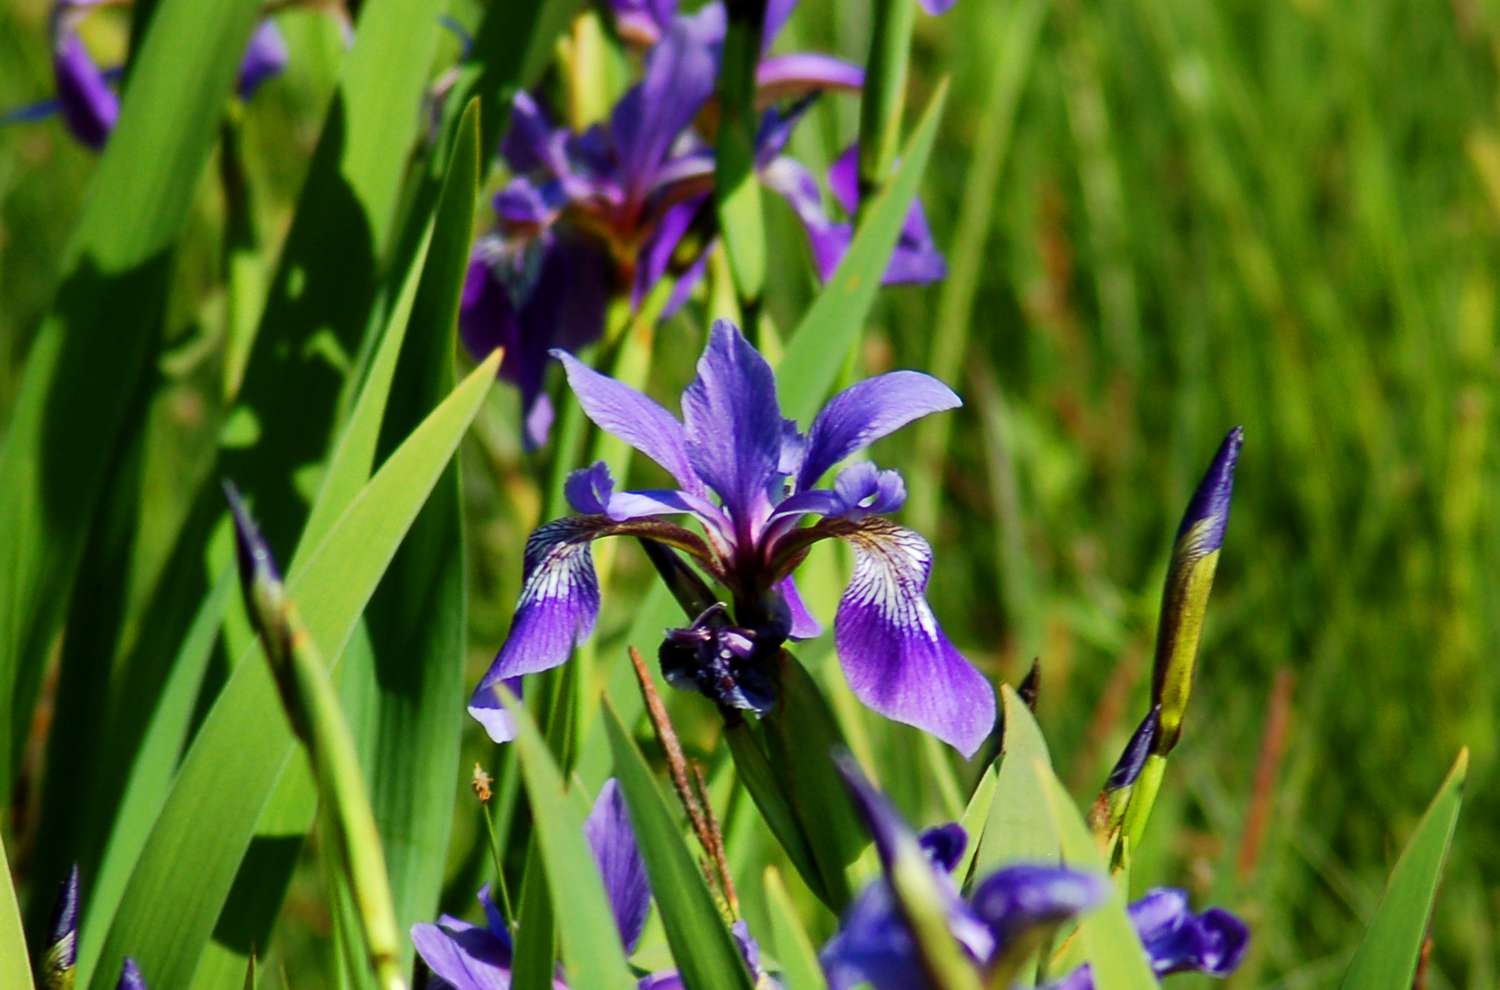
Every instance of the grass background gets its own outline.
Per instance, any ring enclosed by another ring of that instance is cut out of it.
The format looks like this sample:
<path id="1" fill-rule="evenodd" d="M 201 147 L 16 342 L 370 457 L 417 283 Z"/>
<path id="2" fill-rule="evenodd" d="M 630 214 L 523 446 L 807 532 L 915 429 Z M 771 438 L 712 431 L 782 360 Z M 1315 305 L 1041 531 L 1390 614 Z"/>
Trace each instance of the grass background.
<path id="1" fill-rule="evenodd" d="M 986 673 L 1015 682 L 1038 656 L 1044 681 L 1039 716 L 1065 783 L 1086 800 L 1144 706 L 1159 591 L 1178 514 L 1224 430 L 1243 422 L 1248 434 L 1190 713 L 1137 874 L 1187 886 L 1250 916 L 1257 941 L 1239 986 L 1326 986 L 1338 976 L 1376 903 L 1394 857 L 1461 744 L 1474 752 L 1469 796 L 1435 921 L 1431 987 L 1496 986 L 1497 651 L 1495 406 L 1497 225 L 1500 220 L 1500 7 L 1482 0 L 1399 2 L 1141 0 L 1134 4 L 962 0 L 945 19 L 919 19 L 911 85 L 917 107 L 944 74 L 954 87 L 921 195 L 955 275 L 941 286 L 886 292 L 864 337 L 863 370 L 902 366 L 942 371 L 966 399 L 947 439 L 913 430 L 876 448 L 880 462 L 903 468 L 915 495 L 905 514 L 936 547 L 932 600 L 949 633 Z M 177 267 L 139 527 L 170 534 L 192 496 L 189 477 L 219 428 L 225 302 L 218 265 L 223 205 L 210 169 Z M 4 429 L 32 338 L 55 293 L 59 259 L 95 162 L 55 122 L 0 128 L 0 429 Z M 471 570 L 471 680 L 503 637 L 519 579 L 519 548 L 545 500 L 537 464 L 518 450 L 513 392 L 497 389 L 465 454 Z M 292 68 L 244 108 L 246 154 L 270 258 L 283 235 L 332 88 L 340 47 L 326 16 L 294 10 L 279 18 L 295 52 Z M 0 109 L 51 94 L 44 0 L 17 0 L 0 11 Z M 811 298 L 806 250 L 789 212 L 772 202 L 770 314 L 786 329 Z M 806 2 L 786 41 L 864 59 L 867 6 Z M 705 315 L 697 305 L 660 331 L 652 391 L 675 396 L 700 345 Z M 809 162 L 827 163 L 856 130 L 857 102 L 827 97 L 793 145 Z M 306 883 L 283 916 L 284 961 L 292 973 L 326 921 Z M 606 640 L 632 618 L 634 581 L 617 580 L 602 625 Z M 86 36 L 97 52 L 124 51 L 124 18 L 91 18 Z M 876 741 L 895 750 L 909 735 L 883 728 Z M 617 559 L 626 579 L 641 570 L 633 552 Z M 919 818 L 920 787 L 904 803 Z"/>

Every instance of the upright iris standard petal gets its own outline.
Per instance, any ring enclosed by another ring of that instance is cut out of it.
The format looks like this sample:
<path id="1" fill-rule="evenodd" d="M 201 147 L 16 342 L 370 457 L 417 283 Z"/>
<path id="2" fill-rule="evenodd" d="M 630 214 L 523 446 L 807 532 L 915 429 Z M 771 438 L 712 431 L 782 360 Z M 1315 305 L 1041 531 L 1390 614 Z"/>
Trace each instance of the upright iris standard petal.
<path id="1" fill-rule="evenodd" d="M 651 893 L 643 861 L 631 826 L 627 808 L 616 781 L 611 778 L 602 787 L 585 824 L 585 833 L 605 886 L 606 893 L 626 952 L 633 952 L 646 922 L 650 907 Z"/>
<path id="2" fill-rule="evenodd" d="M 77 35 L 65 27 L 55 44 L 53 65 L 59 105 L 67 129 L 79 142 L 97 151 L 102 149 L 119 116 L 119 100 Z"/>
<path id="3" fill-rule="evenodd" d="M 826 471 L 841 460 L 923 416 L 960 407 L 963 402 L 951 389 L 932 376 L 913 371 L 895 371 L 859 382 L 835 395 L 817 415 L 809 431 L 807 449 L 797 476 L 797 491 L 809 490 Z"/>
<path id="4" fill-rule="evenodd" d="M 285 40 L 273 21 L 265 20 L 260 23 L 252 34 L 238 72 L 236 89 L 241 98 L 249 99 L 264 82 L 283 72 L 290 58 Z"/>
<path id="5" fill-rule="evenodd" d="M 919 844 L 935 866 L 944 872 L 950 874 L 955 870 L 963 855 L 968 843 L 967 833 L 957 821 L 925 829 L 918 837 Z"/>
<path id="6" fill-rule="evenodd" d="M 662 38 L 647 57 L 643 81 L 627 93 L 612 112 L 610 122 L 619 161 L 621 183 L 626 201 L 639 203 L 651 186 L 657 168 L 664 162 L 674 142 L 714 92 L 717 78 L 718 49 L 725 33 L 725 13 L 721 6 L 712 4 L 691 15 L 674 18 Z"/>
<path id="7" fill-rule="evenodd" d="M 501 153 L 514 173 L 542 171 L 554 178 L 561 177 L 569 170 L 566 155 L 568 132 L 555 126 L 533 96 L 524 91 L 518 91 L 512 98 L 509 128 L 501 143 Z"/>
<path id="8" fill-rule="evenodd" d="M 695 472 L 721 499 L 734 524 L 736 533 L 748 539 L 750 533 L 769 513 L 768 485 L 777 474 L 781 458 L 784 422 L 777 402 L 775 380 L 770 366 L 730 322 L 715 321 L 695 379 L 683 393 L 682 404 L 688 456 Z"/>
<path id="9" fill-rule="evenodd" d="M 811 639 L 821 634 L 822 626 L 806 605 L 793 577 L 789 576 L 777 584 L 777 589 L 788 608 L 790 619 L 789 638 L 796 640 Z"/>
<path id="10" fill-rule="evenodd" d="M 703 494 L 705 489 L 690 461 L 683 425 L 665 409 L 644 394 L 594 370 L 564 351 L 554 351 L 553 356 L 563 363 L 571 387 L 587 416 L 603 430 L 625 441 L 668 471 L 688 493 Z"/>
<path id="11" fill-rule="evenodd" d="M 993 728 L 995 717 L 994 691 L 986 679 L 962 657 L 944 635 L 923 595 L 930 571 L 931 550 L 918 534 L 877 517 L 837 530 L 855 551 L 855 568 L 835 618 L 836 642 L 841 664 L 852 692 L 865 704 L 889 718 L 922 728 L 958 749 L 966 757 L 972 756 Z"/>

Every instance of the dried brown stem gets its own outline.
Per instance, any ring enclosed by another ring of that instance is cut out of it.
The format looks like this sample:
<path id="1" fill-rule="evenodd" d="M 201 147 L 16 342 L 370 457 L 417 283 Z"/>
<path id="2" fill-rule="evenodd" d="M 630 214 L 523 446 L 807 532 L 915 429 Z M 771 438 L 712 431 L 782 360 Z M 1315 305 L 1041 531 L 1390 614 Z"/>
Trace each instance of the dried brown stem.
<path id="1" fill-rule="evenodd" d="M 722 830 L 713 811 L 701 765 L 696 761 L 692 761 L 690 765 L 693 772 L 695 785 L 703 808 L 708 830 L 713 846 L 708 852 L 717 872 L 719 885 L 730 910 L 731 916 L 739 917 L 739 904 L 727 860 L 727 854 Z"/>
<path id="2" fill-rule="evenodd" d="M 687 814 L 700 845 L 711 862 L 718 863 L 715 854 L 716 845 L 701 803 L 688 778 L 688 765 L 673 727 L 643 659 L 635 646 L 631 645 L 628 650 L 648 714 L 665 755 L 671 779 L 680 801 Z M 727 903 L 729 899 L 727 892 L 721 889 L 721 895 Z M 713 873 L 705 871 L 713 881 Z"/>

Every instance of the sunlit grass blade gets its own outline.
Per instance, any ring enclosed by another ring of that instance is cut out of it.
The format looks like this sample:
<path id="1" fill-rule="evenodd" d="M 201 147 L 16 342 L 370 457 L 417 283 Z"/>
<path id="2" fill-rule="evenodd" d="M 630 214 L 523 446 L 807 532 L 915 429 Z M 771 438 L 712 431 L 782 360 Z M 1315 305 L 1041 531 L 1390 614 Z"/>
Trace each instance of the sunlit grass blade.
<path id="1" fill-rule="evenodd" d="M 553 905 L 566 905 L 566 923 L 558 927 L 569 985 L 607 990 L 625 990 L 635 985 L 624 954 L 603 883 L 584 834 L 584 815 L 565 791 L 562 776 L 547 744 L 525 707 L 510 697 L 506 703 L 516 722 L 516 741 L 524 782 L 537 827 L 535 835 Z"/>
<path id="2" fill-rule="evenodd" d="M 175 244 L 184 226 L 234 80 L 234 69 L 259 6 L 246 0 L 210 6 L 190 0 L 162 0 L 140 45 L 118 124 L 110 138 L 66 254 L 56 305 L 28 353 L 26 371 L 0 452 L 0 531 L 7 535 L 0 543 L 0 705 L 7 727 L 0 735 L 0 803 L 8 804 L 14 770 L 53 637 L 57 632 L 110 465 L 134 428 L 126 410 L 141 387 L 163 329 Z"/>
<path id="3" fill-rule="evenodd" d="M 440 31 L 438 12 L 428 0 L 372 0 L 361 8 L 352 46 L 345 58 L 271 286 L 220 465 L 222 475 L 235 478 L 252 501 L 268 539 L 279 545 L 290 545 L 306 517 L 310 500 L 301 472 L 327 454 L 339 399 L 363 342 L 378 293 L 381 262 L 392 249 L 402 182 L 422 123 L 421 106 Z"/>
<path id="4" fill-rule="evenodd" d="M 456 467 L 448 467 L 449 476 L 425 506 L 382 581 L 369 615 L 370 630 L 349 644 L 342 697 L 361 736 L 370 790 L 386 841 L 399 919 L 403 925 L 432 916 L 454 799 L 451 781 L 430 772 L 432 765 L 446 761 L 455 767 L 461 722 L 440 704 L 414 702 L 410 695 L 424 689 L 446 698 L 458 695 L 463 600 Z M 468 151 L 453 158 L 443 193 L 409 264 L 354 406 L 332 454 L 292 566 L 295 574 L 305 548 L 315 547 L 364 484 L 376 456 L 390 451 L 451 386 L 454 323 L 467 254 L 477 174 L 476 125 L 471 111 L 456 138 Z M 208 985 L 243 965 L 243 953 L 222 950 L 225 944 L 247 945 L 262 937 L 281 902 L 294 863 L 286 857 L 278 866 L 247 860 L 235 882 L 236 896 L 219 922 L 239 937 L 217 939 L 197 977 Z M 261 817 L 257 841 L 274 845 L 285 830 L 279 822 L 305 819 L 312 793 L 303 777 L 283 774 Z M 404 941 L 399 948 L 404 963 L 411 959 L 412 947 Z M 417 660 L 427 646 L 433 650 L 429 662 Z"/>
<path id="5" fill-rule="evenodd" d="M 855 341 L 859 339 L 910 205 L 914 200 L 934 141 L 948 91 L 946 81 L 939 86 L 902 151 L 901 160 L 887 184 L 870 204 L 847 252 L 832 277 L 805 314 L 790 339 L 776 373 L 781 404 L 785 414 L 805 424 L 821 406 Z"/>
<path id="6" fill-rule="evenodd" d="M 995 790 L 974 858 L 974 876 L 981 877 L 1005 865 L 1018 861 L 1057 862 L 1060 850 L 1057 825 L 1047 809 L 1045 788 L 1035 769 L 1038 764 L 1051 768 L 1049 750 L 1033 715 L 1012 687 L 1003 684 L 1000 691 L 1003 710 L 1003 730 L 1002 753 L 996 769 Z"/>
<path id="7" fill-rule="evenodd" d="M 985 776 L 993 778 L 993 791 L 981 832 L 971 831 L 973 849 L 969 873 L 955 872 L 971 886 L 1002 867 L 1023 862 L 1054 864 L 1060 861 L 1059 831 L 1048 808 L 1047 794 L 1040 768 L 1052 767 L 1048 746 L 1029 708 L 1009 684 L 1000 686 L 1000 699 L 1003 711 L 1002 752 L 997 764 Z M 1030 986 L 1035 980 L 1036 961 L 1027 959 L 1015 974 L 1021 986 Z"/>
<path id="8" fill-rule="evenodd" d="M 1468 750 L 1461 751 L 1402 853 L 1391 874 L 1386 892 L 1340 985 L 1347 990 L 1405 990 L 1412 985 L 1447 856 L 1455 832 L 1468 770 Z"/>
<path id="9" fill-rule="evenodd" d="M 138 750 L 123 783 L 119 807 L 109 831 L 80 926 L 79 983 L 86 986 L 108 929 L 108 924 L 172 783 L 178 759 L 186 745 L 200 688 L 208 668 L 228 600 L 234 592 L 236 581 L 232 568 L 227 566 L 198 611 L 157 697 Z"/>
<path id="10" fill-rule="evenodd" d="M 267 717 L 278 705 L 269 673 L 257 662 L 241 662 L 207 717 L 190 750 L 114 914 L 92 985 L 101 989 L 127 952 L 137 957 L 165 985 L 187 985 L 254 832 L 256 821 L 292 752 L 291 736 Z M 493 380 L 498 353 L 475 369 L 386 462 L 303 566 L 294 566 L 288 581 L 290 593 L 307 603 L 302 618 L 323 655 L 337 659 L 402 539 L 455 450 Z M 305 776 L 305 769 L 294 766 L 289 771 Z"/>
<path id="11" fill-rule="evenodd" d="M 366 619 L 375 662 L 362 686 L 371 693 L 364 706 L 362 753 L 366 753 L 367 779 L 387 858 L 398 925 L 402 931 L 436 915 L 454 809 L 463 719 L 452 703 L 463 696 L 463 664 L 467 619 L 467 592 L 458 459 L 448 466 L 377 589 Z M 480 163 L 478 107 L 472 101 L 458 131 L 446 181 L 439 197 L 430 247 L 420 262 L 422 275 L 381 432 L 380 455 L 390 451 L 453 386 L 456 321 L 467 264 Z M 400 958 L 409 965 L 413 948 L 403 940 Z M 344 692 L 357 690 L 346 677 Z"/>
<path id="12" fill-rule="evenodd" d="M 771 922 L 775 956 L 782 966 L 781 979 L 788 990 L 826 990 L 827 982 L 818 959 L 817 953 L 806 931 L 799 920 L 797 911 L 775 867 L 766 867 L 763 880 Z"/>
<path id="13" fill-rule="evenodd" d="M 31 990 L 33 985 L 25 937 L 3 839 L 0 835 L 0 985 L 25 990 Z"/>
<path id="14" fill-rule="evenodd" d="M 1078 930 L 1086 960 L 1090 963 L 1095 987 L 1099 990 L 1153 990 L 1159 985 L 1126 910 L 1122 894 L 1111 885 L 1108 899 L 1080 919 Z M 1107 876 L 1107 866 L 1095 841 L 1066 790 L 1045 761 L 1038 759 L 1033 762 L 1034 772 L 1040 780 L 1045 802 L 1060 841 L 1063 862 L 1068 866 Z"/>

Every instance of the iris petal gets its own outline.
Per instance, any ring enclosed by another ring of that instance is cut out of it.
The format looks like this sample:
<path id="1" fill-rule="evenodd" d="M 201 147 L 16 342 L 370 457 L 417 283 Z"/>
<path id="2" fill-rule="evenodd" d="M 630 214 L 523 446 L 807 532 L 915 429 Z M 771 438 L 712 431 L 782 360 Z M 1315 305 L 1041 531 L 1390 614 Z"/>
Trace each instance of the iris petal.
<path id="1" fill-rule="evenodd" d="M 994 692 L 986 679 L 963 658 L 944 635 L 923 595 L 931 565 L 931 549 L 919 535 L 875 516 L 858 523 L 829 529 L 851 544 L 856 564 L 835 619 L 836 645 L 850 690 L 866 705 L 889 718 L 922 728 L 958 749 L 966 758 L 973 755 L 995 724 Z"/>
<path id="2" fill-rule="evenodd" d="M 585 823 L 585 832 L 603 881 L 610 906 L 627 953 L 633 952 L 645 925 L 650 907 L 651 894 L 644 866 L 623 797 L 615 780 L 609 779 L 602 788 Z"/>
<path id="3" fill-rule="evenodd" d="M 916 371 L 894 371 L 859 382 L 835 395 L 818 414 L 809 431 L 808 449 L 797 477 L 797 491 L 809 490 L 826 471 L 839 461 L 922 416 L 959 407 L 963 403 L 950 388 L 934 377 Z"/>
<path id="4" fill-rule="evenodd" d="M 603 430 L 625 441 L 668 471 L 687 492 L 701 495 L 705 489 L 690 461 L 683 424 L 657 403 L 639 391 L 595 371 L 565 352 L 558 351 L 553 354 L 564 365 L 570 385 L 588 417 Z"/>
<path id="5" fill-rule="evenodd" d="M 777 401 L 775 380 L 770 366 L 730 322 L 719 320 L 711 327 L 708 344 L 697 366 L 697 376 L 683 393 L 682 404 L 688 456 L 697 475 L 720 496 L 739 533 L 747 539 L 771 512 L 767 489 L 776 476 L 781 457 L 783 422 Z"/>

